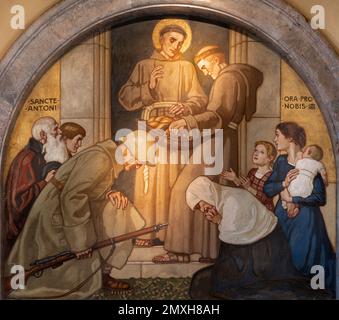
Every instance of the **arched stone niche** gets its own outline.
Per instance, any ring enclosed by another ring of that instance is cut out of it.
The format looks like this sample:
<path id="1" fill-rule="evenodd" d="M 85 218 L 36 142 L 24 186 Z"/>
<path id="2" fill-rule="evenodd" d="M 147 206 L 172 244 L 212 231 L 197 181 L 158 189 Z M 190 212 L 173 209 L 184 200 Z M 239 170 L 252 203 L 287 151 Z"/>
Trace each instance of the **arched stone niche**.
<path id="1" fill-rule="evenodd" d="M 0 64 L 0 115 L 1 171 L 3 167 L 10 134 L 22 105 L 36 83 L 49 67 L 75 45 L 97 30 L 142 19 L 173 15 L 183 15 L 192 19 L 201 19 L 214 23 L 233 25 L 241 27 L 257 37 L 274 50 L 291 65 L 303 80 L 317 101 L 325 119 L 331 139 L 336 160 L 336 167 L 339 168 L 339 61 L 336 54 L 317 31 L 312 30 L 307 21 L 291 7 L 281 0 L 217 0 L 212 2 L 205 0 L 181 0 L 177 1 L 163 0 L 135 0 L 131 1 L 113 0 L 66 0 L 56 5 L 43 15 L 34 23 L 26 31 L 14 44 Z M 3 180 L 0 186 L 2 196 L 4 192 Z M 339 203 L 338 184 L 337 182 L 337 207 Z M 0 207 L 3 214 L 3 196 Z M 339 225 L 337 221 L 337 235 Z M 337 181 L 339 173 L 337 169 Z"/>

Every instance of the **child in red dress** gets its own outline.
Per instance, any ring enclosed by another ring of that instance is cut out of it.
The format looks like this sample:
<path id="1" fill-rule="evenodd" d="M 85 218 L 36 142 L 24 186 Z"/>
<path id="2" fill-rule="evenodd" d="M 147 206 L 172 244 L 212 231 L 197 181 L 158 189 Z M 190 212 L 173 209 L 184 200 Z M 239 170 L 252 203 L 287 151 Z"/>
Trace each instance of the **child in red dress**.
<path id="1" fill-rule="evenodd" d="M 253 194 L 260 202 L 266 206 L 269 210 L 274 211 L 273 199 L 266 196 L 266 195 L 263 191 L 264 184 L 271 174 L 272 170 L 272 164 L 276 157 L 277 153 L 275 146 L 271 143 L 266 141 L 256 141 L 255 146 L 252 157 L 252 161 L 255 167 L 248 172 L 247 177 L 242 176 L 238 177 L 232 169 L 226 170 L 221 173 L 221 177 L 229 181 L 231 181 L 235 184 L 244 188 Z"/>

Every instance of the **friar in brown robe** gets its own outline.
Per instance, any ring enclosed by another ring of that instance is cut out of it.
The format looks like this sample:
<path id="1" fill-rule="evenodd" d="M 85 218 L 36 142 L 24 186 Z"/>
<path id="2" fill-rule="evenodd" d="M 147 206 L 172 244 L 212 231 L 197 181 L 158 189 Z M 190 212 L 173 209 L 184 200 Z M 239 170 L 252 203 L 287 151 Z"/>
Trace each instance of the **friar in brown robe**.
<path id="1" fill-rule="evenodd" d="M 16 290 L 11 293 L 10 298 L 56 297 L 62 295 L 67 299 L 86 298 L 102 287 L 102 282 L 111 289 L 126 289 L 120 281 L 100 272 L 93 272 L 102 265 L 102 260 L 106 260 L 106 264 L 101 268 L 114 267 L 120 269 L 124 266 L 133 248 L 131 240 L 118 243 L 112 255 L 108 254 L 111 249 L 107 247 L 89 254 L 88 250 L 93 247 L 96 242 L 119 235 L 141 229 L 145 222 L 130 202 L 125 209 L 119 205 L 113 205 L 109 197 L 112 192 L 111 187 L 121 171 L 139 167 L 135 160 L 129 164 L 119 164 L 116 159 L 117 145 L 111 140 L 105 140 L 76 154 L 59 168 L 55 176 L 42 191 L 35 202 L 30 212 L 25 225 L 10 253 L 5 268 L 6 275 L 10 275 L 12 265 L 21 265 L 27 270 L 32 262 L 39 259 L 67 251 L 74 252 L 79 259 L 70 261 L 57 268 L 45 270 L 41 277 L 37 278 L 32 277 L 26 282 L 24 290 Z M 76 287 L 86 279 L 84 286 Z M 117 282 L 122 284 L 117 287 Z"/>
<path id="2" fill-rule="evenodd" d="M 182 114 L 192 115 L 200 113 L 204 111 L 207 103 L 207 98 L 199 82 L 194 65 L 192 63 L 181 58 L 181 49 L 187 40 L 186 32 L 180 25 L 170 24 L 160 30 L 156 37 L 158 38 L 160 47 L 155 50 L 150 58 L 140 61 L 135 67 L 127 82 L 124 84 L 119 93 L 119 101 L 125 109 L 130 111 L 139 110 L 158 102 L 166 102 L 170 105 L 177 106 L 177 112 L 181 106 L 185 112 Z M 184 165 L 179 164 L 160 164 L 155 167 L 147 168 L 147 173 L 140 171 L 136 173 L 134 196 L 134 204 L 143 215 L 148 225 L 152 225 L 164 221 L 168 221 L 169 203 L 169 192 Z M 149 187 L 147 192 L 144 192 L 144 183 L 145 175 L 147 175 Z M 164 240 L 164 230 L 158 234 L 160 240 Z M 152 88 L 152 76 L 155 81 L 155 86 Z M 180 112 L 174 115 L 181 117 Z"/>
<path id="3" fill-rule="evenodd" d="M 263 80 L 263 76 L 261 72 L 252 66 L 241 64 L 226 65 L 225 57 L 218 46 L 208 46 L 200 50 L 195 59 L 196 63 L 203 73 L 212 77 L 214 81 L 210 94 L 207 110 L 201 114 L 185 116 L 171 125 L 171 128 L 187 127 L 189 129 L 223 129 L 223 167 L 227 169 L 232 168 L 237 172 L 238 162 L 238 127 L 244 116 L 248 122 L 256 110 L 256 93 Z M 181 172 L 171 191 L 169 213 L 169 223 L 164 246 L 169 253 L 165 255 L 157 256 L 152 260 L 157 263 L 184 262 L 188 259 L 179 259 L 183 254 L 187 255 L 195 253 L 199 254 L 204 258 L 216 258 L 218 253 L 218 231 L 216 225 L 209 223 L 199 211 L 192 211 L 186 203 L 185 194 L 187 187 L 196 177 L 205 175 L 205 164 L 188 164 Z M 210 177 L 214 180 L 218 177 Z"/>

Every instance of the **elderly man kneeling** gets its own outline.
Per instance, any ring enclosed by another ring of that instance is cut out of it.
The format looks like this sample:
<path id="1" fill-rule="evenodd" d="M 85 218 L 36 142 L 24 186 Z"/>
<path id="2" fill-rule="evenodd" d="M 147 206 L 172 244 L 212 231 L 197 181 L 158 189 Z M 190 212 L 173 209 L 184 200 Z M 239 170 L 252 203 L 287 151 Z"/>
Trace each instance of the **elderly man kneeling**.
<path id="1" fill-rule="evenodd" d="M 10 298 L 32 298 L 36 297 L 49 298 L 53 297 L 86 298 L 102 287 L 102 279 L 105 286 L 111 289 L 120 290 L 128 289 L 129 285 L 122 281 L 112 278 L 109 274 L 111 268 L 115 267 L 121 269 L 124 265 L 133 248 L 131 240 L 118 244 L 111 257 L 107 259 L 110 252 L 110 247 L 94 252 L 90 249 L 97 241 L 140 229 L 145 225 L 144 220 L 123 194 L 110 188 L 122 170 L 129 170 L 140 167 L 141 163 L 132 156 L 128 147 L 122 145 L 118 147 L 116 143 L 111 140 L 98 143 L 76 154 L 59 168 L 55 176 L 46 186 L 40 194 L 33 206 L 28 217 L 27 221 L 12 250 L 7 261 L 7 272 L 9 276 L 12 265 L 21 265 L 27 270 L 33 261 L 65 251 L 71 251 L 75 253 L 78 259 L 67 262 L 55 269 L 47 269 L 40 278 L 29 278 L 23 290 L 17 290 L 11 293 Z M 125 154 L 129 161 L 119 165 L 116 155 L 118 150 Z M 100 272 L 95 272 L 101 265 L 105 260 L 104 278 Z M 88 279 L 80 289 L 76 287 L 86 279 Z"/>

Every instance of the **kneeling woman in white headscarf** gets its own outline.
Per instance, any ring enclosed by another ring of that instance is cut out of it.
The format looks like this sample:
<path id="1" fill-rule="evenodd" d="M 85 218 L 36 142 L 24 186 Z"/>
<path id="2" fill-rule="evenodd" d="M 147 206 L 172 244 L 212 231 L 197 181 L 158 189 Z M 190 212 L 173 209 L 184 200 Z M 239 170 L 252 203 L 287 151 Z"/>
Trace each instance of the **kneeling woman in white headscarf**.
<path id="1" fill-rule="evenodd" d="M 302 284 L 306 283 L 293 266 L 287 241 L 278 223 L 277 217 L 249 192 L 241 188 L 234 188 L 221 185 L 213 182 L 206 177 L 198 177 L 191 183 L 186 192 L 186 201 L 191 209 L 200 209 L 210 221 L 219 225 L 219 237 L 221 241 L 218 257 L 214 265 L 200 270 L 194 274 L 190 289 L 190 294 L 193 299 L 223 298 L 224 299 L 242 297 L 248 293 L 248 289 L 252 290 L 257 288 L 273 290 L 272 286 L 283 283 L 275 280 L 300 279 Z"/>

